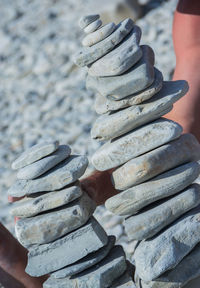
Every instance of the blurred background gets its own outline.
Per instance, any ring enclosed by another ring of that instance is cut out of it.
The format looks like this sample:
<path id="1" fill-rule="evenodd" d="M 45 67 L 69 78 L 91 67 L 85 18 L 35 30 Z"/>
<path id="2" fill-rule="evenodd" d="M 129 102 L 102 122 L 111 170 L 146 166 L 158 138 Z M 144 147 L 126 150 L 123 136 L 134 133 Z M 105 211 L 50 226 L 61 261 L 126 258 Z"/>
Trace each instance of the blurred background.
<path id="1" fill-rule="evenodd" d="M 175 64 L 175 58 L 173 50 L 171 29 L 173 16 L 177 1 L 173 0 L 165 1 L 157 0 L 69 0 L 0 0 L 0 221 L 14 234 L 14 220 L 9 214 L 9 205 L 7 201 L 7 190 L 15 180 L 16 175 L 11 169 L 11 162 L 25 149 L 43 140 L 58 139 L 62 144 L 67 143 L 72 146 L 73 153 L 91 155 L 100 145 L 90 139 L 90 129 L 97 116 L 93 110 L 94 95 L 85 89 L 85 80 L 86 70 L 78 68 L 73 64 L 72 56 L 80 49 L 83 36 L 78 26 L 78 19 L 87 13 L 100 14 L 105 24 L 111 21 L 118 22 L 127 17 L 131 17 L 142 28 L 143 34 L 141 42 L 150 45 L 154 49 L 156 58 L 156 65 L 163 73 L 166 81 L 171 78 Z M 96 216 L 108 233 L 116 235 L 118 243 L 122 244 L 127 253 L 130 258 L 136 243 L 128 243 L 122 225 L 123 218 L 114 216 L 101 207 L 96 210 Z M 87 172 L 92 172 L 91 164 Z"/>

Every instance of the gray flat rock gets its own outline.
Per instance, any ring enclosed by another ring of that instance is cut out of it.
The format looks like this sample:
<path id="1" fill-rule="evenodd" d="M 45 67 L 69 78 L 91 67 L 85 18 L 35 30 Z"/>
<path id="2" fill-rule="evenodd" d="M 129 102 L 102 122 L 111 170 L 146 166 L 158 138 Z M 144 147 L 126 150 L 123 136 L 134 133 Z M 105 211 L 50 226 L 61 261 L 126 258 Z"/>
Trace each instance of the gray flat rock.
<path id="1" fill-rule="evenodd" d="M 60 288 L 64 287 L 83 288 L 105 288 L 110 287 L 113 281 L 121 275 L 123 274 L 126 269 L 126 264 L 125 255 L 123 249 L 119 246 L 115 246 L 110 252 L 108 256 L 102 261 L 95 266 L 71 278 L 57 279 L 50 277 L 44 284 L 43 288 Z"/>
<path id="2" fill-rule="evenodd" d="M 95 31 L 98 27 L 91 33 L 86 36 L 85 37 L 82 42 L 83 46 L 89 46 L 89 47 L 94 45 L 103 40 L 107 37 L 116 29 L 116 25 L 114 23 L 110 23 L 102 27 L 96 31 Z M 92 26 L 95 22 L 91 24 Z M 98 19 L 97 21 L 99 21 Z"/>
<path id="3" fill-rule="evenodd" d="M 63 190 L 45 193 L 37 197 L 26 197 L 23 199 L 12 204 L 12 209 L 11 207 L 10 213 L 14 216 L 21 217 L 19 218 L 31 217 L 36 215 L 42 212 L 54 209 L 69 203 L 78 198 L 82 195 L 82 191 L 80 187 L 79 183 L 75 184 L 74 185 L 74 186 L 62 189 Z"/>
<path id="4" fill-rule="evenodd" d="M 17 174 L 17 178 L 27 180 L 36 178 L 40 176 L 61 162 L 65 159 L 70 155 L 71 151 L 70 147 L 67 145 L 60 145 L 56 151 L 48 156 L 45 157 L 35 162 L 20 169 Z"/>
<path id="5" fill-rule="evenodd" d="M 117 25 L 116 30 L 109 36 L 100 42 L 96 44 L 91 47 L 84 48 L 79 52 L 75 55 L 74 60 L 75 64 L 82 67 L 90 64 L 94 62 L 109 52 L 114 49 L 114 47 L 120 43 L 132 29 L 134 26 L 134 22 L 130 19 L 128 18 Z"/>
<path id="6" fill-rule="evenodd" d="M 49 243 L 59 238 L 84 225 L 92 215 L 96 207 L 95 204 L 85 192 L 82 197 L 70 204 L 54 211 L 33 217 L 18 220 L 15 226 L 15 230 L 16 234 L 18 240 L 23 246 L 28 247 L 34 244 L 44 244 Z"/>
<path id="7" fill-rule="evenodd" d="M 200 241 L 200 235 L 199 231 L 200 227 L 200 206 L 198 206 L 179 219 L 173 224 L 155 237 L 141 242 L 136 249 L 134 256 L 137 273 L 142 280 L 146 281 L 150 281 L 154 280 L 165 272 L 172 269 L 178 265 L 185 256 L 189 254 L 192 250 Z"/>
<path id="8" fill-rule="evenodd" d="M 165 227 L 173 222 L 185 213 L 194 208 L 200 204 L 200 186 L 197 184 L 193 184 L 184 190 L 184 191 L 168 200 L 163 202 L 155 207 L 151 209 L 151 208 L 146 211 L 131 217 L 125 220 L 125 229 L 129 240 L 140 240 L 147 239 L 155 235 Z"/>
<path id="9" fill-rule="evenodd" d="M 84 32 L 88 34 L 93 32 L 97 30 L 102 24 L 102 23 L 101 19 L 97 19 L 97 20 L 93 22 L 84 28 Z"/>
<path id="10" fill-rule="evenodd" d="M 115 170 L 112 174 L 112 180 L 114 185 L 116 189 L 123 190 L 127 189 L 131 187 L 146 181 L 166 171 L 191 161 L 196 161 L 200 159 L 200 145 L 196 138 L 191 134 L 184 134 L 177 140 L 175 140 L 168 144 L 166 144 L 154 150 L 136 158 L 128 161 L 128 162 L 119 168 Z"/>
<path id="11" fill-rule="evenodd" d="M 68 265 L 70 265 L 81 259 L 87 255 L 93 252 L 98 250 L 107 244 L 108 238 L 104 230 L 100 224 L 92 217 L 84 226 L 77 230 L 49 244 L 45 244 L 37 246 L 30 248 L 28 256 L 28 264 L 26 268 L 27 273 L 32 276 L 41 276 L 60 269 Z"/>
<path id="12" fill-rule="evenodd" d="M 72 155 L 67 159 L 62 162 L 38 178 L 33 180 L 17 180 L 11 188 L 9 189 L 8 194 L 14 197 L 19 197 L 36 193 L 47 191 L 59 190 L 69 184 L 74 182 L 83 175 L 88 165 L 88 161 L 87 157 L 83 156 Z"/>
<path id="13" fill-rule="evenodd" d="M 115 140 L 110 141 L 98 149 L 94 154 L 92 158 L 92 163 L 96 169 L 102 171 L 117 167 L 138 156 L 156 148 L 177 138 L 181 135 L 182 131 L 182 127 L 175 122 L 163 118 L 155 121 L 140 128 L 132 131 L 125 135 Z"/>
<path id="14" fill-rule="evenodd" d="M 196 162 L 192 162 L 180 166 L 164 173 L 146 182 L 128 189 L 108 199 L 105 204 L 106 208 L 115 214 L 122 216 L 128 215 L 128 216 L 132 215 L 136 213 L 143 208 L 152 203 L 158 200 L 168 197 L 177 193 L 181 191 L 191 184 L 198 177 L 200 173 L 200 165 Z"/>
<path id="15" fill-rule="evenodd" d="M 99 114 L 104 114 L 108 112 L 115 111 L 124 108 L 139 104 L 149 99 L 154 95 L 160 91 L 163 85 L 163 78 L 162 74 L 158 69 L 154 68 L 155 74 L 155 79 L 153 83 L 143 91 L 126 97 L 124 99 L 116 101 L 114 100 L 108 99 L 105 97 L 97 93 L 97 95 L 95 105 L 95 111 Z M 182 81 L 185 82 L 186 84 L 186 81 Z"/>
<path id="16" fill-rule="evenodd" d="M 131 277 L 128 272 L 125 272 L 124 274 L 117 279 L 115 281 L 112 285 L 111 288 L 136 288 L 136 287 Z"/>
<path id="17" fill-rule="evenodd" d="M 61 278 L 65 278 L 71 276 L 72 276 L 85 270 L 90 267 L 94 266 L 106 257 L 114 245 L 115 243 L 115 237 L 113 236 L 109 236 L 107 245 L 103 247 L 97 251 L 92 253 L 75 263 L 62 269 L 51 274 L 51 277 L 53 277 L 57 279 Z"/>
<path id="18" fill-rule="evenodd" d="M 100 18 L 100 15 L 96 14 L 92 15 L 87 15 L 80 18 L 79 23 L 80 28 L 84 29 L 86 27 L 93 22 Z"/>
<path id="19" fill-rule="evenodd" d="M 91 131 L 91 136 L 95 139 L 100 141 L 104 141 L 110 139 L 118 137 L 130 131 L 154 120 L 159 118 L 167 113 L 173 106 L 173 104 L 186 94 L 188 85 L 186 81 L 178 81 L 174 82 L 170 81 L 169 82 L 165 82 L 161 91 L 150 99 L 142 104 L 136 105 L 130 107 L 117 112 L 111 114 L 101 115 L 95 122 Z"/>
<path id="20" fill-rule="evenodd" d="M 12 169 L 19 169 L 24 167 L 35 162 L 48 155 L 52 153 L 58 149 L 59 143 L 58 141 L 53 141 L 55 142 L 48 142 L 40 143 L 36 145 L 33 146 L 27 150 L 19 157 L 12 163 Z"/>
<path id="21" fill-rule="evenodd" d="M 141 91 L 148 87 L 153 83 L 154 79 L 154 54 L 152 49 L 148 46 L 141 46 L 143 55 L 139 62 L 126 72 L 123 74 L 118 76 L 102 77 L 93 77 L 89 75 L 87 76 L 86 83 L 87 88 L 99 93 L 103 96 L 115 100 L 120 100 L 128 96 Z"/>
<path id="22" fill-rule="evenodd" d="M 135 25 L 133 29 L 127 37 L 120 43 L 118 47 L 117 47 L 109 53 L 95 62 L 91 65 L 88 71 L 89 75 L 97 77 L 121 75 L 122 74 L 131 68 L 135 63 L 139 61 L 142 56 L 142 51 L 139 45 L 140 40 L 141 36 L 141 29 L 137 26 Z M 99 29 L 96 33 L 100 31 Z"/>
<path id="23" fill-rule="evenodd" d="M 198 244 L 192 251 L 192 252 L 185 257 L 179 264 L 170 271 L 167 272 L 160 277 L 153 281 L 145 283 L 144 281 L 141 281 L 142 285 L 142 288 L 178 288 L 185 287 L 186 284 L 191 280 L 195 279 L 200 276 L 200 244 Z M 191 288 L 194 286 L 190 285 L 192 286 L 187 286 Z"/>

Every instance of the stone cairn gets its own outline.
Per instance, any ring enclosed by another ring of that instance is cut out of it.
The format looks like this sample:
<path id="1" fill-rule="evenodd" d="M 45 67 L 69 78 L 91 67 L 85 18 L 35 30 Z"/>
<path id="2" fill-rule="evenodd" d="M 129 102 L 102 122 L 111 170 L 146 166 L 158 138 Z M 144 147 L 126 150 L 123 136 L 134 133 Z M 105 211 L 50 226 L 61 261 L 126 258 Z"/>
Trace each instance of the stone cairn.
<path id="1" fill-rule="evenodd" d="M 154 54 L 151 48 L 145 45 L 140 46 L 141 30 L 131 19 L 126 19 L 117 25 L 111 23 L 101 27 L 101 21 L 98 15 L 91 15 L 81 18 L 79 25 L 87 34 L 82 42 L 84 48 L 76 54 L 74 60 L 77 65 L 83 67 L 88 66 L 87 87 L 97 93 L 95 107 L 96 113 L 101 114 L 92 127 L 91 134 L 93 139 L 106 142 L 101 147 L 92 157 L 92 162 L 95 168 L 100 171 L 113 169 L 111 176 L 113 185 L 120 193 L 106 201 L 105 206 L 113 213 L 125 217 L 124 225 L 129 239 L 138 241 L 134 257 L 136 270 L 135 277 L 138 287 L 147 288 L 181 288 L 190 280 L 200 275 L 200 189 L 198 184 L 192 184 L 200 173 L 200 167 L 197 161 L 200 157 L 200 145 L 194 136 L 190 134 L 182 134 L 182 128 L 179 124 L 161 117 L 172 110 L 174 103 L 187 93 L 188 87 L 186 81 L 163 81 L 162 73 L 154 67 Z"/>
<path id="2" fill-rule="evenodd" d="M 64 287 L 81 288 L 127 287 L 134 288 L 135 286 L 131 278 L 132 269 L 130 264 L 125 258 L 125 254 L 121 246 L 115 246 L 115 236 L 108 236 L 102 227 L 92 215 L 96 207 L 95 204 L 82 189 L 78 180 L 84 173 L 88 164 L 87 156 L 70 155 L 72 150 L 66 145 L 59 145 L 58 141 L 38 144 L 26 151 L 16 160 L 12 163 L 12 169 L 19 169 L 17 175 L 18 180 L 14 184 L 9 190 L 9 195 L 15 197 L 25 197 L 13 205 L 11 212 L 14 216 L 19 217 L 15 227 L 17 237 L 20 243 L 29 250 L 26 271 L 29 275 L 37 277 L 51 273 L 50 277 L 43 285 L 44 288 L 60 288 Z"/>

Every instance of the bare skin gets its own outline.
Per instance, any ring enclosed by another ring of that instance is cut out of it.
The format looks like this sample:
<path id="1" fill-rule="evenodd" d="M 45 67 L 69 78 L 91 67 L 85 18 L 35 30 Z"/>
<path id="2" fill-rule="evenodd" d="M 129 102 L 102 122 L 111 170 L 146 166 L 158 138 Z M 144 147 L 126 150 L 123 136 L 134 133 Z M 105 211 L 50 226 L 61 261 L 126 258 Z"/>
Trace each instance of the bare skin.
<path id="1" fill-rule="evenodd" d="M 176 121 L 182 125 L 185 132 L 193 133 L 200 142 L 200 57 L 200 0 L 180 0 L 174 17 L 173 38 L 177 62 L 173 80 L 178 80 L 183 79 L 188 81 L 190 89 L 186 96 L 184 97 L 175 104 L 173 111 L 166 115 L 166 118 Z M 13 281 L 12 284 L 2 283 L 6 288 L 10 287 L 21 288 L 41 288 L 45 278 L 35 278 L 31 277 L 24 272 L 27 259 L 27 252 L 13 237 L 1 224 L 0 226 L 0 268 L 0 279 L 5 278 L 5 281 Z M 98 206 L 102 204 L 109 198 L 119 193 L 114 188 L 111 182 L 110 175 L 113 171 L 106 171 L 104 172 L 96 172 L 82 181 L 82 188 L 95 200 Z M 2 272 L 5 275 L 2 277 Z"/>

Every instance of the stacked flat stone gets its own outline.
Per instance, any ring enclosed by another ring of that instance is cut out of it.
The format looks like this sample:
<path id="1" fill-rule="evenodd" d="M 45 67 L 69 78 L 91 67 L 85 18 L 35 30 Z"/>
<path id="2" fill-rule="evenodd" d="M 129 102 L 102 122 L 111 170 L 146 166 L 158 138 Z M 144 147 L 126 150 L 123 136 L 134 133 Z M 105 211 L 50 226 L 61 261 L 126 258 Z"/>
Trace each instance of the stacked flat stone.
<path id="1" fill-rule="evenodd" d="M 112 212 L 121 216 L 125 216 L 125 228 L 130 240 L 138 240 L 139 242 L 134 256 L 138 286 L 143 288 L 152 287 L 174 288 L 182 287 L 190 280 L 200 275 L 199 265 L 196 261 L 199 256 L 199 249 L 197 245 L 200 241 L 200 190 L 199 185 L 193 183 L 200 173 L 200 167 L 197 161 L 200 157 L 200 145 L 194 136 L 190 134 L 182 134 L 182 127 L 177 123 L 161 117 L 172 110 L 174 103 L 187 93 L 188 87 L 186 81 L 163 81 L 162 73 L 154 66 L 154 54 L 151 48 L 145 45 L 140 46 L 141 30 L 130 19 L 126 19 L 110 30 L 109 35 L 101 33 L 105 27 L 113 27 L 113 23 L 106 25 L 98 30 L 87 35 L 83 41 L 84 47 L 75 57 L 75 63 L 81 67 L 88 66 L 87 87 L 97 93 L 97 97 L 95 105 L 96 112 L 100 115 L 92 127 L 91 134 L 92 138 L 101 141 L 107 141 L 102 146 L 92 157 L 92 162 L 95 168 L 100 171 L 113 169 L 112 176 L 113 185 L 120 193 L 106 201 L 105 206 Z"/>
<path id="2" fill-rule="evenodd" d="M 26 271 L 29 275 L 37 277 L 48 274 L 52 274 L 43 286 L 44 288 L 69 287 L 75 288 L 94 287 L 100 288 L 113 287 L 135 287 L 130 274 L 130 266 L 126 260 L 124 252 L 121 246 L 115 246 L 115 236 L 108 236 L 102 227 L 92 215 L 96 207 L 95 204 L 82 189 L 78 180 L 84 173 L 89 163 L 86 156 L 71 155 L 71 148 L 67 145 L 61 145 L 56 141 L 42 143 L 32 147 L 21 155 L 12 165 L 12 169 L 18 169 L 17 176 L 18 180 L 14 184 L 9 190 L 9 195 L 15 197 L 25 197 L 12 206 L 11 214 L 19 218 L 15 227 L 17 237 L 20 243 L 29 250 Z"/>

